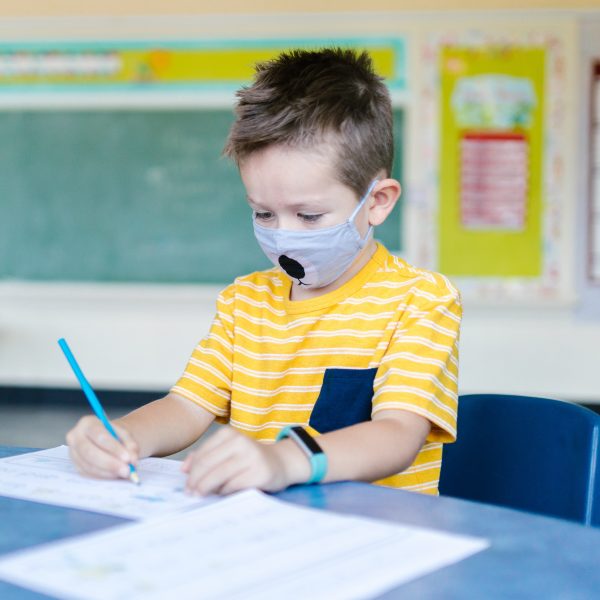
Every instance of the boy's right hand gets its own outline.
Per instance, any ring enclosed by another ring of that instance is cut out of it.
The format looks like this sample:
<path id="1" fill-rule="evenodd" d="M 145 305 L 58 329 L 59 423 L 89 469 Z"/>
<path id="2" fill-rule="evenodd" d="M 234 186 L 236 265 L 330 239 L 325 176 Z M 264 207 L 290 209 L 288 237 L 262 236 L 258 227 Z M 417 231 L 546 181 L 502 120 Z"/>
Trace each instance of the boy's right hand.
<path id="1" fill-rule="evenodd" d="M 71 459 L 79 472 L 86 476 L 105 479 L 128 478 L 130 473 L 129 464 L 137 465 L 139 457 L 139 449 L 138 445 L 128 430 L 122 426 L 112 422 L 114 428 L 121 441 L 117 441 L 107 430 L 97 417 L 89 415 L 81 418 L 73 429 L 67 433 L 66 438 Z"/>

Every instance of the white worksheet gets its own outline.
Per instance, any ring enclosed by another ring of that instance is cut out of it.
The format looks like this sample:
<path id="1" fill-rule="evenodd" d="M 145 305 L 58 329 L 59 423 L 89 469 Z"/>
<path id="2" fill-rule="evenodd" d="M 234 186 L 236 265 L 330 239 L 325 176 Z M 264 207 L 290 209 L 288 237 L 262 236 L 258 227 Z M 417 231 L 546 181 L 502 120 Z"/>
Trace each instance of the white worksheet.
<path id="1" fill-rule="evenodd" d="M 151 458 L 141 460 L 138 469 L 141 485 L 137 486 L 128 480 L 99 480 L 80 476 L 69 459 L 67 445 L 56 448 L 8 457 L 0 460 L 0 495 L 44 503 L 65 506 L 134 519 L 146 519 L 207 503 L 206 499 L 188 496 L 183 491 L 185 476 L 180 470 L 181 462 L 176 460 Z"/>
<path id="2" fill-rule="evenodd" d="M 485 540 L 300 507 L 274 499 L 255 490 L 248 490 L 194 510 L 151 520 L 118 526 L 105 531 L 16 553 L 0 561 L 0 577 L 18 585 L 60 598 L 89 600 L 163 600 L 170 597 L 179 600 L 219 599 L 270 600 L 286 599 L 337 600 L 370 598 L 402 583 L 465 558 L 489 546 Z"/>

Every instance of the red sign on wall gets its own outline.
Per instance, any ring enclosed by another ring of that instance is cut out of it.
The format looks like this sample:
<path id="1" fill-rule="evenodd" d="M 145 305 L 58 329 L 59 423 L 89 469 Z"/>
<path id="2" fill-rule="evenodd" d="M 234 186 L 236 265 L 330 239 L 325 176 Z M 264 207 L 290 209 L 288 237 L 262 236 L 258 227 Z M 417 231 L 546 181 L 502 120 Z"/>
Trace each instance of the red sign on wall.
<path id="1" fill-rule="evenodd" d="M 528 189 L 529 163 L 529 147 L 527 137 L 521 133 L 479 132 L 466 132 L 461 135 L 460 144 L 460 215 L 462 226 L 467 229 L 497 229 L 522 230 L 525 226 Z"/>

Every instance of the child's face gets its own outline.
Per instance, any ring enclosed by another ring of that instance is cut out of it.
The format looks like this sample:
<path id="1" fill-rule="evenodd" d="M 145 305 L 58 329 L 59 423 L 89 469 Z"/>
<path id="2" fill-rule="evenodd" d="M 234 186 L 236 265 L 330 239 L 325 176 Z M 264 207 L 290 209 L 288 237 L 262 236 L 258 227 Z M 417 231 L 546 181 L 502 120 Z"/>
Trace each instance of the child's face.
<path id="1" fill-rule="evenodd" d="M 325 146 L 317 150 L 296 149 L 278 146 L 270 146 L 253 153 L 243 161 L 240 167 L 241 177 L 246 189 L 248 201 L 256 216 L 257 223 L 264 227 L 291 230 L 309 230 L 335 226 L 347 220 L 354 210 L 359 199 L 354 191 L 342 183 L 335 177 L 330 156 Z M 364 209 L 356 216 L 355 225 L 363 237 L 368 229 L 368 209 Z"/>

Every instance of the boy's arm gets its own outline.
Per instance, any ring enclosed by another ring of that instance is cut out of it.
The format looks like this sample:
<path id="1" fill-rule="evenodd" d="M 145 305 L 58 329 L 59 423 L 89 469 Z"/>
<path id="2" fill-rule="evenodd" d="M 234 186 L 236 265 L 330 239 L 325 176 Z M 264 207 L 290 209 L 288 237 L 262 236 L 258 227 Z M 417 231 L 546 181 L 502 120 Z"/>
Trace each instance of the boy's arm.
<path id="1" fill-rule="evenodd" d="M 271 445 L 262 445 L 228 426 L 219 431 L 198 450 L 188 455 L 183 468 L 189 475 L 186 487 L 188 491 L 204 495 L 212 493 L 226 494 L 250 487 L 256 487 L 268 491 L 277 491 L 293 484 L 306 482 L 309 478 L 311 469 L 309 461 L 303 452 L 293 440 L 286 439 Z M 399 410 L 379 411 L 372 421 L 362 423 L 322 435 L 316 439 L 328 457 L 328 470 L 324 481 L 358 480 L 373 481 L 404 470 L 411 465 L 426 439 L 431 427 L 429 420 L 414 413 Z"/>
<path id="2" fill-rule="evenodd" d="M 229 400 L 232 358 L 232 330 L 235 286 L 231 285 L 220 294 L 217 303 L 217 313 L 208 334 L 195 349 L 182 376 L 167 396 L 146 405 L 115 421 L 114 426 L 121 442 L 116 441 L 94 416 L 86 416 L 66 435 L 71 457 L 78 470 L 83 474 L 100 478 L 128 477 L 129 469 L 127 463 L 135 463 L 140 458 L 153 455 L 162 456 L 182 450 L 197 440 L 208 428 L 215 419 L 215 415 L 224 416 L 229 412 Z M 199 398 L 202 406 L 188 400 L 188 396 Z"/>
<path id="3" fill-rule="evenodd" d="M 151 456 L 166 456 L 183 450 L 193 443 L 207 430 L 216 417 L 207 410 L 183 397 L 171 392 L 167 396 L 147 404 L 114 421 L 127 429 L 138 444 L 140 458 Z"/>
<path id="4" fill-rule="evenodd" d="M 81 418 L 74 428 L 68 432 L 66 439 L 71 457 L 77 469 L 84 475 L 100 478 L 128 477 L 128 463 L 136 464 L 139 459 L 151 455 L 166 455 L 180 450 L 188 446 L 204 433 L 214 419 L 213 414 L 178 395 L 171 393 L 163 398 L 150 403 L 112 422 L 121 442 L 115 440 L 96 417 L 89 415 Z"/>
<path id="5" fill-rule="evenodd" d="M 400 473 L 411 465 L 425 442 L 432 425 L 426 418 L 411 412 L 400 410 L 388 410 L 377 413 L 372 420 L 325 434 L 315 438 L 328 458 L 328 471 L 323 481 L 357 480 L 371 482 L 388 476 L 392 473 Z M 301 479 L 292 483 L 300 483 Z"/>

